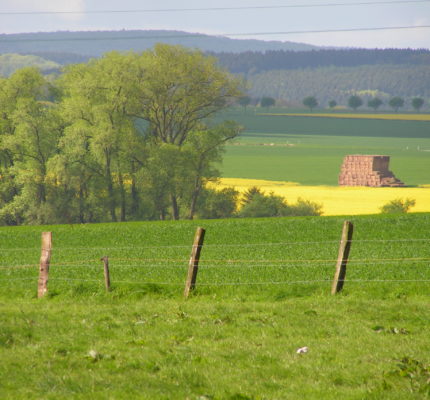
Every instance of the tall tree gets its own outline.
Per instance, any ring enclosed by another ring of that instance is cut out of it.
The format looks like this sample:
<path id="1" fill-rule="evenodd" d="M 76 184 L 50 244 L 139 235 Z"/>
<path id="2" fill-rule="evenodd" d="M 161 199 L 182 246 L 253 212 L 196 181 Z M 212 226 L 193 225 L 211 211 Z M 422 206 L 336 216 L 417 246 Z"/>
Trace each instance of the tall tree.
<path id="1" fill-rule="evenodd" d="M 249 96 L 240 96 L 237 101 L 240 106 L 241 106 L 245 109 L 251 102 L 251 97 Z"/>
<path id="2" fill-rule="evenodd" d="M 211 117 L 221 110 L 227 107 L 236 97 L 241 95 L 242 82 L 218 67 L 215 58 L 204 56 L 201 52 L 177 46 L 158 44 L 151 50 L 143 53 L 137 60 L 139 70 L 138 75 L 145 78 L 136 88 L 137 94 L 131 114 L 147 122 L 147 137 L 154 145 L 167 144 L 176 146 L 178 150 L 188 143 L 191 135 L 196 132 L 207 132 L 217 131 L 216 126 L 211 123 Z M 175 185 L 170 185 L 169 194 L 173 218 L 178 219 L 180 215 L 180 199 L 182 195 Z M 181 160 L 180 156 L 172 158 L 171 164 L 175 159 Z M 182 174 L 179 165 L 176 173 Z M 236 132 L 236 128 L 231 127 L 232 133 Z"/>
<path id="3" fill-rule="evenodd" d="M 265 108 L 272 107 L 274 104 L 275 106 L 275 99 L 271 97 L 266 97 L 262 97 L 262 98 L 260 102 L 260 106 Z"/>
<path id="4" fill-rule="evenodd" d="M 348 106 L 354 110 L 354 111 L 361 106 L 362 106 L 363 102 L 363 101 L 360 96 L 354 95 L 352 96 L 350 96 L 348 100 Z"/>
<path id="5" fill-rule="evenodd" d="M 100 199 L 105 205 L 108 214 L 111 221 L 118 221 L 117 209 L 119 209 L 119 217 L 122 221 L 126 219 L 127 211 L 125 176 L 133 176 L 132 162 L 142 161 L 139 157 L 138 150 L 140 142 L 134 122 L 128 115 L 128 110 L 140 76 L 136 67 L 135 56 L 131 54 L 122 55 L 115 52 L 106 54 L 102 59 L 91 60 L 88 64 L 82 64 L 69 67 L 65 72 L 62 82 L 65 94 L 62 106 L 63 114 L 70 124 L 65 132 L 69 148 L 63 154 L 69 156 L 86 171 L 85 176 L 90 176 L 102 186 L 103 190 L 99 191 Z M 80 181 L 78 191 L 82 190 Z"/>
<path id="6" fill-rule="evenodd" d="M 368 100 L 367 104 L 369 108 L 373 108 L 374 112 L 375 111 L 383 104 L 382 100 L 377 97 Z"/>
<path id="7" fill-rule="evenodd" d="M 411 102 L 412 106 L 417 112 L 420 111 L 420 110 L 424 104 L 424 99 L 418 97 L 414 97 Z"/>
<path id="8" fill-rule="evenodd" d="M 394 112 L 398 112 L 399 108 L 404 106 L 404 99 L 400 97 L 397 96 L 390 99 L 389 102 L 390 107 L 391 107 L 396 111 Z"/>
<path id="9" fill-rule="evenodd" d="M 314 108 L 318 106 L 318 102 L 316 98 L 313 96 L 309 96 L 303 99 L 303 105 L 304 105 L 310 109 L 310 111 L 313 111 Z"/>
<path id="10" fill-rule="evenodd" d="M 46 223 L 53 211 L 48 204 L 48 187 L 47 178 L 48 174 L 47 165 L 49 158 L 56 152 L 56 146 L 62 130 L 61 120 L 58 115 L 56 106 L 45 99 L 49 98 L 49 86 L 37 69 L 27 68 L 14 73 L 8 80 L 2 82 L 0 97 L 0 106 L 2 110 L 0 118 L 0 133 L 1 174 L 5 179 L 1 179 L 0 190 L 4 203 L 1 213 L 3 220 L 9 223 L 20 223 L 24 221 L 32 223 Z"/>

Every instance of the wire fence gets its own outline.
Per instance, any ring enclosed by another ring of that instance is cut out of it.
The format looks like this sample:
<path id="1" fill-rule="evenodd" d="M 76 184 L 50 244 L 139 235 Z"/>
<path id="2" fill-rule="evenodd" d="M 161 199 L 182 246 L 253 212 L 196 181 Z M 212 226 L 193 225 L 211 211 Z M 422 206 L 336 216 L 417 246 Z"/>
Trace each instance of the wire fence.
<path id="1" fill-rule="evenodd" d="M 324 240 L 320 241 L 294 241 L 261 243 L 204 243 L 198 269 L 197 287 L 253 287 L 258 286 L 265 287 L 285 285 L 310 285 L 329 286 L 333 279 L 339 246 L 339 240 Z M 101 257 L 108 256 L 110 273 L 113 287 L 121 285 L 143 286 L 147 285 L 180 287 L 184 285 L 187 274 L 191 248 L 190 244 L 166 245 L 152 246 L 119 246 L 105 247 L 65 246 L 53 247 L 49 271 L 49 286 L 54 287 L 85 285 L 91 285 L 103 288 L 103 265 Z M 377 284 L 410 283 L 419 283 L 428 284 L 430 280 L 430 238 L 400 238 L 396 239 L 353 240 L 345 283 L 373 283 Z M 8 286 L 14 288 L 34 288 L 38 278 L 40 249 L 34 247 L 0 248 L 0 286 Z"/>

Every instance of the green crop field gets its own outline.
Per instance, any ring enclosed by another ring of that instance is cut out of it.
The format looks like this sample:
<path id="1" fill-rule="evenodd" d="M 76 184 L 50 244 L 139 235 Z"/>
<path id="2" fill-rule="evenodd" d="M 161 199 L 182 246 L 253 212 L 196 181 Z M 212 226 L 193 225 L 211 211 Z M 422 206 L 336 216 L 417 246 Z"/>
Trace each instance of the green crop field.
<path id="1" fill-rule="evenodd" d="M 0 295 L 0 399 L 7 399 L 123 399 L 297 399 L 422 399 L 429 395 L 428 299 L 430 278 L 430 214 L 409 214 L 398 216 L 359 216 L 351 218 L 355 230 L 344 290 L 335 297 L 329 294 L 343 221 L 343 217 L 316 217 L 74 225 L 1 228 Z M 182 294 L 194 232 L 198 225 L 207 229 L 195 292 L 187 301 Z M 47 297 L 37 300 L 36 294 L 41 231 L 53 231 L 53 248 Z M 109 256 L 113 291 L 105 293 L 101 256 Z M 298 354 L 296 349 L 308 346 L 308 353 Z"/>
<path id="2" fill-rule="evenodd" d="M 391 156 L 390 169 L 408 185 L 430 184 L 430 121 L 412 121 L 361 119 L 351 119 L 262 115 L 255 115 L 252 110 L 242 111 L 234 108 L 222 116 L 235 120 L 245 127 L 243 133 L 235 142 L 228 146 L 221 169 L 224 177 L 274 180 L 291 181 L 306 185 L 336 185 L 342 159 L 346 154 L 382 154 Z"/>

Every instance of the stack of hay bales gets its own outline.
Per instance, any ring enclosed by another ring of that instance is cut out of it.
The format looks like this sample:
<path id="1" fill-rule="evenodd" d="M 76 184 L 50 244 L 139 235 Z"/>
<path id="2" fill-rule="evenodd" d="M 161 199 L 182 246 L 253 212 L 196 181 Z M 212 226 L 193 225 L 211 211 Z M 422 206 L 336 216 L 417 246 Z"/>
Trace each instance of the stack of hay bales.
<path id="1" fill-rule="evenodd" d="M 339 177 L 339 185 L 344 186 L 359 186 L 382 187 L 397 187 L 404 186 L 404 183 L 397 179 L 392 172 L 388 169 L 390 157 L 382 155 L 349 155 L 344 158 Z"/>

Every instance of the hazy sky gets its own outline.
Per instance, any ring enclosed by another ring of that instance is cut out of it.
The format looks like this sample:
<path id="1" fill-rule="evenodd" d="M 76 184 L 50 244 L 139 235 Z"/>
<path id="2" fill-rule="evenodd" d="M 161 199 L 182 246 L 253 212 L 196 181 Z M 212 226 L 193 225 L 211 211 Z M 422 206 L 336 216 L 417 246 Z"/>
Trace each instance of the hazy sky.
<path id="1" fill-rule="evenodd" d="M 63 30 L 170 29 L 213 34 L 277 32 L 360 28 L 373 27 L 430 25 L 430 1 L 403 3 L 394 4 L 395 0 L 224 0 L 211 1 L 207 0 L 162 0 L 154 1 L 124 0 L 120 1 L 110 0 L 0 0 L 0 33 L 37 32 Z M 250 37 L 265 40 L 283 40 L 330 46 L 342 46 L 378 48 L 391 47 L 430 48 L 430 28 L 402 30 L 293 34 L 231 36 L 237 38 Z M 290 5 L 321 5 L 317 7 L 301 7 L 234 10 L 200 11 L 139 12 L 137 10 L 148 10 L 221 7 L 284 6 Z M 45 15 L 36 13 L 43 11 L 64 11 L 88 12 L 88 14 L 65 14 Z M 135 10 L 128 13 L 90 13 L 98 10 Z M 6 14 L 10 12 L 34 12 L 28 15 L 18 14 Z M 374 4 L 351 5 L 358 2 Z M 376 4 L 385 1 L 389 4 Z"/>

